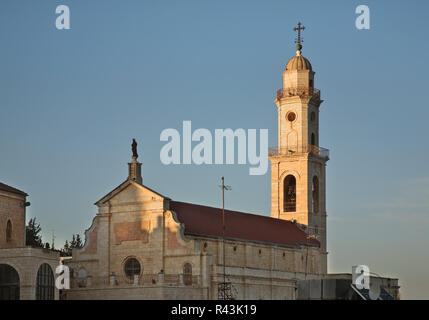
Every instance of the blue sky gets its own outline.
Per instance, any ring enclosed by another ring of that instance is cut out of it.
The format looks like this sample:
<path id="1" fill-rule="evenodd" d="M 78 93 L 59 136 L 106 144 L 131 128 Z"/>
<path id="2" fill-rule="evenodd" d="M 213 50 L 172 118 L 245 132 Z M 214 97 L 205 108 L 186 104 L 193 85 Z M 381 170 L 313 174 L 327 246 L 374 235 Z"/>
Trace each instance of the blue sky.
<path id="1" fill-rule="evenodd" d="M 353 264 L 366 264 L 376 273 L 400 278 L 402 298 L 428 298 L 429 274 L 428 270 L 429 176 L 427 162 L 429 151 L 427 128 L 428 40 L 427 1 L 130 1 L 93 0 L 35 1 L 2 0 L 0 4 L 0 151 L 0 181 L 26 191 L 32 204 L 27 217 L 37 217 L 44 231 L 44 241 L 49 241 L 54 229 L 57 244 L 89 227 L 96 210 L 93 203 L 126 179 L 132 137 L 138 139 L 144 184 L 174 199 L 216 206 L 221 206 L 220 178 L 223 174 L 232 190 L 227 193 L 227 208 L 269 215 L 270 172 L 263 176 L 249 176 L 247 165 L 165 166 L 160 162 L 159 153 L 164 143 L 158 139 L 164 128 L 181 129 L 182 120 L 191 120 L 193 128 L 244 128 L 269 128 L 269 144 L 274 147 L 277 142 L 276 107 L 273 102 L 286 63 L 295 53 L 293 28 L 300 19 L 305 25 L 303 55 L 310 60 L 316 73 L 315 86 L 322 91 L 323 103 L 320 114 L 320 145 L 330 149 L 331 157 L 327 169 L 328 248 L 330 272 L 350 272 Z M 71 12 L 71 30 L 60 31 L 55 28 L 55 7 L 60 4 L 69 5 Z M 355 8 L 362 3 L 371 9 L 371 29 L 363 31 L 355 28 Z"/>

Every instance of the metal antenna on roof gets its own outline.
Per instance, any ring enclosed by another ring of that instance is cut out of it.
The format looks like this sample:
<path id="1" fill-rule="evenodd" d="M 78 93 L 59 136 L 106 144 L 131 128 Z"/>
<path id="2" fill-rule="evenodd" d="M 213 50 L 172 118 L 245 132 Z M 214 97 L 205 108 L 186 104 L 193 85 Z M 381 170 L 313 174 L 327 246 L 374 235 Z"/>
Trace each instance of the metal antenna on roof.
<path id="1" fill-rule="evenodd" d="M 222 185 L 218 187 L 222 187 L 222 231 L 223 253 L 223 283 L 218 284 L 218 300 L 232 300 L 231 286 L 231 282 L 226 283 L 226 277 L 225 256 L 226 258 L 225 251 L 225 234 L 226 230 L 225 217 L 225 211 L 224 207 L 225 202 L 224 191 L 226 190 L 228 191 L 232 189 L 231 186 L 226 186 L 224 182 L 224 177 L 222 177 Z"/>

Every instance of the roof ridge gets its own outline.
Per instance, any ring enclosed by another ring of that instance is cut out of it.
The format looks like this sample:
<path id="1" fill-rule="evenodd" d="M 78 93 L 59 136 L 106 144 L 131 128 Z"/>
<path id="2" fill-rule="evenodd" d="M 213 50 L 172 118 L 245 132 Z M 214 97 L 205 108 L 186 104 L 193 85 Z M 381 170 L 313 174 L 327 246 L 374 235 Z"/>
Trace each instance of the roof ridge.
<path id="1" fill-rule="evenodd" d="M 226 230 L 225 238 L 230 239 L 239 239 L 267 243 L 296 246 L 307 245 L 320 245 L 318 240 L 308 238 L 307 233 L 291 221 L 271 217 L 258 214 L 253 214 L 225 209 L 225 216 L 228 226 Z M 184 225 L 184 233 L 190 235 L 194 235 L 214 237 L 218 237 L 222 236 L 222 227 L 221 208 L 214 207 L 191 203 L 171 200 L 169 209 L 175 212 L 180 223 Z"/>
<path id="2" fill-rule="evenodd" d="M 282 221 L 293 224 L 292 221 L 279 219 L 278 218 L 274 218 L 270 216 L 263 215 L 255 213 L 251 213 L 240 211 L 225 209 L 225 214 L 227 211 L 231 212 L 236 213 L 253 216 L 260 217 L 264 218 L 277 220 Z M 187 202 L 171 200 L 172 202 L 179 203 L 196 206 L 204 207 L 214 209 L 222 210 L 222 208 L 204 205 Z"/>
<path id="3" fill-rule="evenodd" d="M 146 189 L 165 199 L 169 199 L 169 198 L 148 187 L 145 185 L 139 183 L 131 179 L 127 179 L 121 183 L 116 187 L 112 190 L 106 194 L 93 204 L 98 205 L 99 202 L 100 203 L 105 202 L 105 199 L 107 199 L 115 196 L 123 190 L 120 189 L 126 185 L 124 184 L 132 184 L 138 187 Z"/>
<path id="4" fill-rule="evenodd" d="M 27 196 L 29 195 L 23 191 L 22 191 L 18 189 L 8 185 L 4 183 L 0 182 L 0 190 L 13 193 L 19 194 Z"/>

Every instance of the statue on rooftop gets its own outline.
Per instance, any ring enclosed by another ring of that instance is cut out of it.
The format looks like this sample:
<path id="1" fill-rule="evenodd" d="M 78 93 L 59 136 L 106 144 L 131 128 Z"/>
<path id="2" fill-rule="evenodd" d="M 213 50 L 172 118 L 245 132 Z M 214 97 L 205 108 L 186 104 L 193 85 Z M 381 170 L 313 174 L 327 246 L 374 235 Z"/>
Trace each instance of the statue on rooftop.
<path id="1" fill-rule="evenodd" d="M 131 147 L 132 145 L 133 158 L 138 158 L 137 147 L 137 143 L 135 139 L 134 138 L 132 143 Z"/>

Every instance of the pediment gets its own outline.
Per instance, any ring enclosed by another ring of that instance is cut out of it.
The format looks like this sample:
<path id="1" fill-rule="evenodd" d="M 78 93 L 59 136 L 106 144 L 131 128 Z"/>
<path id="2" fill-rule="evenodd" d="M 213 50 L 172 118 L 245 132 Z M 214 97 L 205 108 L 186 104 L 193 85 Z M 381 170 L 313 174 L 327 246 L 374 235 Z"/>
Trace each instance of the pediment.
<path id="1" fill-rule="evenodd" d="M 132 180 L 126 180 L 121 184 L 102 198 L 95 203 L 99 207 L 104 205 L 108 202 L 113 205 L 117 204 L 128 203 L 144 202 L 153 201 L 161 201 L 167 198 L 153 190 Z"/>

